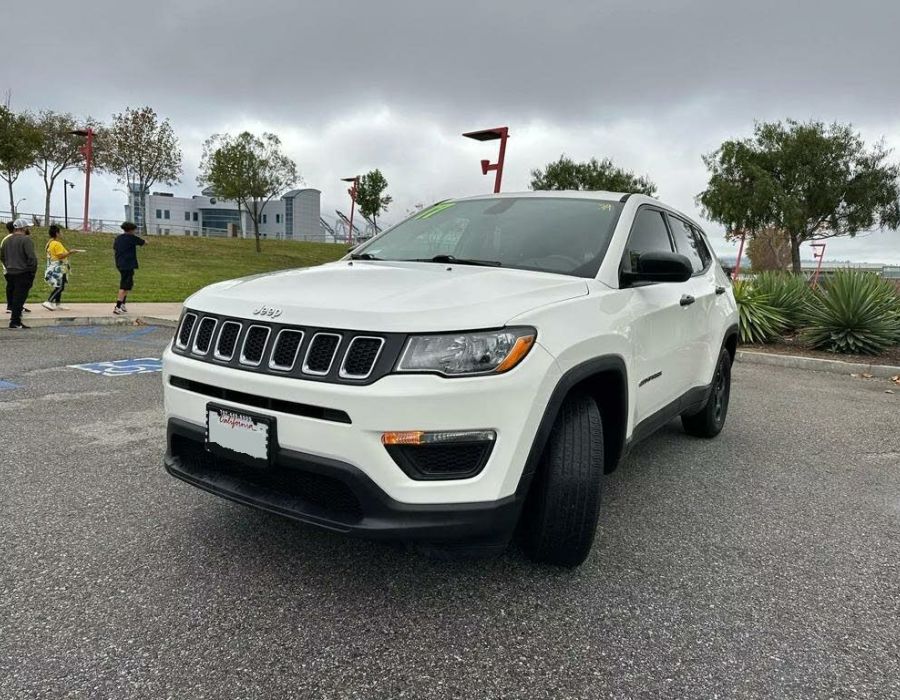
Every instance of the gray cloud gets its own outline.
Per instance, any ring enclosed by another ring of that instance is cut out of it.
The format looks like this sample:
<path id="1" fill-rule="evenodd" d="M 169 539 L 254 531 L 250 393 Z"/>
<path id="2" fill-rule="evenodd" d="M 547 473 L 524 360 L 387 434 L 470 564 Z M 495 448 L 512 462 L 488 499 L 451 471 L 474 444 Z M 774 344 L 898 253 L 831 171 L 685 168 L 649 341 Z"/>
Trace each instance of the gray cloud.
<path id="1" fill-rule="evenodd" d="M 387 174 L 396 202 L 389 220 L 416 202 L 488 190 L 489 182 L 478 172 L 478 159 L 494 155 L 491 148 L 458 137 L 466 129 L 508 123 L 512 129 L 505 189 L 526 188 L 529 170 L 564 152 L 576 158 L 608 156 L 625 166 L 650 175 L 660 186 L 660 197 L 697 216 L 693 198 L 706 182 L 699 156 L 727 138 L 749 133 L 754 118 L 811 117 L 855 122 L 869 140 L 883 136 L 900 147 L 900 51 L 896 37 L 900 5 L 892 0 L 863 0 L 850 7 L 834 0 L 731 2 L 704 0 L 512 2 L 349 1 L 322 3 L 259 0 L 255 3 L 163 0 L 150 5 L 94 0 L 89 7 L 60 1 L 19 3 L 11 13 L 16 27 L 49 27 L 30 45 L 0 58 L 0 89 L 12 89 L 14 107 L 62 109 L 104 118 L 128 105 L 150 104 L 173 122 L 185 148 L 186 177 L 179 191 L 191 192 L 201 141 L 212 132 L 245 127 L 278 132 L 310 185 L 322 189 L 325 212 L 347 203 L 337 178 L 377 166 Z M 833 243 L 833 250 L 862 258 L 900 260 L 896 235 L 883 234 Z M 118 217 L 122 199 L 103 178 L 94 204 L 97 212 Z M 20 191 L 31 201 L 41 199 L 34 177 L 24 177 Z M 77 49 L 80 35 L 90 36 L 90 48 Z"/>

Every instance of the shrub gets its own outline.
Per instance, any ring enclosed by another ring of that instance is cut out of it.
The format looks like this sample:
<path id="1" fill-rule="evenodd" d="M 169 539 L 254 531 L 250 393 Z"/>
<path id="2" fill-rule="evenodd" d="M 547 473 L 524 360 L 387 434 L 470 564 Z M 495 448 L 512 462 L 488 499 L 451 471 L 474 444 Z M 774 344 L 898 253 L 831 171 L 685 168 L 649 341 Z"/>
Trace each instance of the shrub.
<path id="1" fill-rule="evenodd" d="M 847 269 L 837 271 L 823 282 L 806 306 L 806 327 L 802 337 L 814 347 L 838 353 L 877 354 L 894 344 L 900 342 L 900 301 L 892 285 L 872 273 Z"/>
<path id="2" fill-rule="evenodd" d="M 773 305 L 771 296 L 758 290 L 751 282 L 744 280 L 734 280 L 734 293 L 739 309 L 739 325 L 741 341 L 745 343 L 765 343 L 779 336 L 786 326 L 787 321 L 783 313 Z"/>
<path id="3" fill-rule="evenodd" d="M 754 292 L 764 295 L 769 297 L 771 305 L 781 312 L 785 319 L 784 330 L 795 331 L 801 327 L 805 321 L 806 309 L 814 294 L 803 276 L 791 274 L 786 272 L 766 271 L 755 276 L 752 281 Z"/>

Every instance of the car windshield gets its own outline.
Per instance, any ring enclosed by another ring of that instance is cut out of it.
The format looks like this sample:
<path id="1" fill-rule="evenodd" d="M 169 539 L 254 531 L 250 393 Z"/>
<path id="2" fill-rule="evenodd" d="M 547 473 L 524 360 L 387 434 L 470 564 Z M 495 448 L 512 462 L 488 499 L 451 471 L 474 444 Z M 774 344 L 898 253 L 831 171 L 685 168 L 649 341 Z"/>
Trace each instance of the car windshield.
<path id="1" fill-rule="evenodd" d="M 553 197 L 509 197 L 442 202 L 422 211 L 354 251 L 353 257 L 360 259 L 486 265 L 540 271 L 584 277 L 594 277 L 598 271 L 623 205 L 616 201 Z"/>

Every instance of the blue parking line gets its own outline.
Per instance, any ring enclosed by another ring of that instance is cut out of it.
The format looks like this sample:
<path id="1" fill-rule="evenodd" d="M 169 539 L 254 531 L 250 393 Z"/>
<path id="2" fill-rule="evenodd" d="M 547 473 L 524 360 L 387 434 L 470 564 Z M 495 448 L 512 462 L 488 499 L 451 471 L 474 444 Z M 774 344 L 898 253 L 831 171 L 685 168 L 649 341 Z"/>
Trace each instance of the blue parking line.
<path id="1" fill-rule="evenodd" d="M 0 380 L 0 391 L 5 390 L 10 390 L 20 388 L 20 385 L 15 384 L 11 382 Z"/>

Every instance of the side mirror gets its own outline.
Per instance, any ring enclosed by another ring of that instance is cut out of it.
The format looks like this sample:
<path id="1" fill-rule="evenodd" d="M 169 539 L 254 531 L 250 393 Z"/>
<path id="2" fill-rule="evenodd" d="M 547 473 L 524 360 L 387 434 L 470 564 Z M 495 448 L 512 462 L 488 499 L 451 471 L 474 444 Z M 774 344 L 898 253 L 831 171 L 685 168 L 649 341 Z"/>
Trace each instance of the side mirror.
<path id="1" fill-rule="evenodd" d="M 672 252 L 654 251 L 641 254 L 638 258 L 633 272 L 622 273 L 622 280 L 623 286 L 628 286 L 638 283 L 683 282 L 689 280 L 693 274 L 693 268 L 691 262 L 686 256 Z"/>

